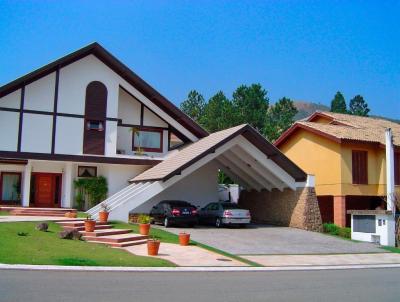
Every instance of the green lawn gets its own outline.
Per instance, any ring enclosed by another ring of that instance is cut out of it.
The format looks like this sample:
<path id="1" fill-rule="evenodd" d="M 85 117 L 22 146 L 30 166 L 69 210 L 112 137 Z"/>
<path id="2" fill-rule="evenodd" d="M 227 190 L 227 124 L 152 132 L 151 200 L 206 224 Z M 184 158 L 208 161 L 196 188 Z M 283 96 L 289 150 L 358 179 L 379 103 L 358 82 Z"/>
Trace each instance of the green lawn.
<path id="1" fill-rule="evenodd" d="M 6 211 L 0 211 L 0 216 L 7 216 L 10 214 Z"/>
<path id="2" fill-rule="evenodd" d="M 57 233 L 61 231 L 61 227 L 54 223 L 49 222 L 49 232 L 42 232 L 34 229 L 38 222 L 6 222 L 0 224 L 0 263 L 15 264 L 35 264 L 58 265 L 110 266 L 136 266 L 141 267 L 158 266 L 175 266 L 168 261 L 156 258 L 137 256 L 120 249 L 114 249 L 102 244 L 95 244 L 82 241 L 59 239 Z M 18 233 L 26 233 L 26 236 L 19 236 Z"/>
<path id="3" fill-rule="evenodd" d="M 388 246 L 385 246 L 381 247 L 382 249 L 395 253 L 400 253 L 400 247 L 392 247 Z"/>

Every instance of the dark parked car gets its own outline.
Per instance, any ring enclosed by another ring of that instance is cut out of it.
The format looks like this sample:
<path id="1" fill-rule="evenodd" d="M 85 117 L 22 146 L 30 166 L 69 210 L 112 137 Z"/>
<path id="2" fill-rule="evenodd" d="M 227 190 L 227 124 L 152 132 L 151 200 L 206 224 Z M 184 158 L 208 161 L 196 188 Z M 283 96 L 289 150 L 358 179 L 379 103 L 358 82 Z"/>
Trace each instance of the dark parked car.
<path id="1" fill-rule="evenodd" d="M 162 201 L 152 208 L 150 215 L 152 219 L 152 223 L 160 223 L 167 227 L 174 225 L 187 225 L 192 227 L 198 223 L 197 208 L 189 203 L 184 201 L 179 201 L 165 200 L 167 201 Z"/>
<path id="2" fill-rule="evenodd" d="M 225 225 L 237 225 L 244 226 L 250 223 L 251 219 L 249 210 L 242 209 L 236 204 L 228 202 L 215 202 L 207 205 L 199 211 L 199 222 L 203 224 L 212 224 L 218 227 Z"/>

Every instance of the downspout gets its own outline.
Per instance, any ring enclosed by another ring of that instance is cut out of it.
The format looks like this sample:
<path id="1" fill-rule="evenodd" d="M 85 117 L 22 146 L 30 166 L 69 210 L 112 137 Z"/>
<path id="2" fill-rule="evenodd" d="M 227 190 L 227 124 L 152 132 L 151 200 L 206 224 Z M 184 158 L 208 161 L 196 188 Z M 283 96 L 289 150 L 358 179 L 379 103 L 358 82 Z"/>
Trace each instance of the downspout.
<path id="1" fill-rule="evenodd" d="M 395 186 L 394 185 L 394 151 L 393 144 L 392 131 L 389 127 L 385 131 L 386 158 L 386 184 L 387 206 L 387 210 L 392 212 L 394 217 L 396 211 L 396 207 L 394 203 Z"/>

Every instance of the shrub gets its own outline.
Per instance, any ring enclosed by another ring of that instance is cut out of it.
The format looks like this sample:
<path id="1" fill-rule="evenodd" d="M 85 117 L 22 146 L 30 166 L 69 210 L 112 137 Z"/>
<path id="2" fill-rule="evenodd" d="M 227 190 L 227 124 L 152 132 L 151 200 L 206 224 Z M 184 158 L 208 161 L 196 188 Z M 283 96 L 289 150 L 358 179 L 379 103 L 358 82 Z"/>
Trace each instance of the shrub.
<path id="1" fill-rule="evenodd" d="M 150 217 L 149 215 L 142 214 L 138 216 L 137 222 L 140 224 L 146 224 L 150 223 L 151 218 Z"/>
<path id="2" fill-rule="evenodd" d="M 351 238 L 351 229 L 349 228 L 344 227 L 340 227 L 332 223 L 324 223 L 323 226 L 323 232 L 328 234 L 337 236 L 345 238 Z"/>
<path id="3" fill-rule="evenodd" d="M 82 234 L 78 233 L 80 232 L 78 231 L 74 229 L 75 230 L 65 230 L 59 233 L 59 238 L 62 239 L 67 239 L 80 240 L 82 235 Z"/>
<path id="4" fill-rule="evenodd" d="M 36 227 L 36 229 L 40 231 L 47 232 L 48 228 L 48 224 L 46 223 L 39 223 Z"/>

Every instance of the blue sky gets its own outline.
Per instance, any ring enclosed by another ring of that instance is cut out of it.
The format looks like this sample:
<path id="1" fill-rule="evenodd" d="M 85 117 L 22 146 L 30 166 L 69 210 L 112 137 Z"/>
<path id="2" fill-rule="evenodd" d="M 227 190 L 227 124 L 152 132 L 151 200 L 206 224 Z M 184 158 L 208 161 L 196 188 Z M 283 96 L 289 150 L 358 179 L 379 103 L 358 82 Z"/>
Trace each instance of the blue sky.
<path id="1" fill-rule="evenodd" d="M 261 83 L 268 92 L 272 102 L 284 96 L 294 99 L 328 104 L 337 90 L 342 91 L 347 101 L 357 94 L 362 94 L 370 105 L 371 113 L 396 118 L 400 117 L 400 2 L 394 1 L 185 1 L 0 1 L 0 86 L 47 63 L 94 41 L 100 43 L 164 95 L 176 104 L 180 103 L 191 89 L 196 89 L 208 98 L 221 89 L 230 97 L 235 88 L 241 84 Z"/>

